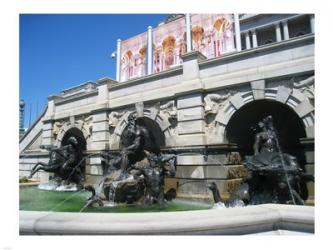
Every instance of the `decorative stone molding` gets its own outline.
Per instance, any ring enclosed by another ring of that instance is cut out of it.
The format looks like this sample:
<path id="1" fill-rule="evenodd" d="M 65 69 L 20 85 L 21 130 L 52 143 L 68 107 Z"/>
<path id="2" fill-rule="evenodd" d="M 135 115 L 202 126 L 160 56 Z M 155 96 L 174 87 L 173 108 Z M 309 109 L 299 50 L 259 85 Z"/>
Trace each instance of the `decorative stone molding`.
<path id="1" fill-rule="evenodd" d="M 80 130 L 83 134 L 84 137 L 88 144 L 89 141 L 92 134 L 92 116 L 87 116 L 80 118 L 71 122 L 72 121 L 67 121 L 59 122 L 61 121 L 56 121 L 53 126 L 53 135 L 55 136 L 55 140 L 54 145 L 59 147 L 60 146 L 64 136 L 67 131 L 72 128 L 76 128 Z"/>
<path id="2" fill-rule="evenodd" d="M 164 115 L 166 115 L 170 120 L 170 118 L 172 119 L 176 119 L 177 117 L 177 108 L 175 104 L 175 101 L 173 100 L 171 101 L 170 101 L 162 105 L 160 105 L 160 112 L 164 113 Z"/>
<path id="3" fill-rule="evenodd" d="M 96 84 L 97 83 L 88 81 L 88 82 L 82 84 L 68 89 L 62 91 L 60 95 L 63 97 L 71 96 L 77 94 L 75 95 L 82 93 L 88 93 L 96 89 Z"/>
<path id="4" fill-rule="evenodd" d="M 93 124 L 93 116 L 90 115 L 90 116 L 83 118 L 84 125 L 83 125 L 85 129 L 88 133 L 89 138 L 92 134 Z"/>
<path id="5" fill-rule="evenodd" d="M 206 132 L 211 141 L 219 140 L 219 135 L 224 131 L 221 131 L 220 127 L 220 123 L 224 123 L 222 121 L 225 117 L 225 109 L 228 105 L 230 102 L 231 97 L 237 92 L 235 90 L 231 90 L 227 89 L 229 90 L 225 90 L 221 93 L 219 93 L 207 94 L 204 98 L 204 106 L 205 112 L 206 128 Z"/>
<path id="6" fill-rule="evenodd" d="M 124 112 L 120 112 L 112 111 L 108 116 L 109 121 L 109 125 L 110 133 L 112 134 L 114 131 L 119 122 L 120 118 L 126 113 Z"/>
<path id="7" fill-rule="evenodd" d="M 233 92 L 237 94 L 208 94 L 204 99 L 205 103 L 207 134 L 208 141 L 211 143 L 218 143 L 227 142 L 225 136 L 225 129 L 233 114 L 239 109 L 245 105 L 258 99 L 252 88 L 253 84 L 249 83 L 251 86 L 250 90 L 245 90 L 245 89 Z M 293 109 L 298 116 L 302 120 L 308 137 L 313 137 L 314 117 L 314 75 L 303 80 L 295 82 L 293 77 L 292 79 L 292 86 L 288 87 L 280 84 L 277 82 L 259 90 L 263 92 L 260 99 L 277 101 L 286 105 Z M 208 114 L 215 114 L 212 118 Z"/>
<path id="8" fill-rule="evenodd" d="M 217 114 L 220 109 L 224 107 L 226 103 L 229 99 L 230 96 L 231 98 L 231 91 L 225 91 L 225 94 L 219 95 L 221 94 L 208 94 L 204 97 L 204 101 L 205 115 L 212 114 Z"/>
<path id="9" fill-rule="evenodd" d="M 56 139 L 60 131 L 62 126 L 63 126 L 64 122 L 65 121 L 61 122 L 57 121 L 53 124 L 53 128 L 52 133 L 54 139 Z"/>
<path id="10" fill-rule="evenodd" d="M 315 81 L 315 77 L 313 76 L 311 76 L 303 80 L 296 82 L 293 77 L 292 80 L 292 84 L 295 89 L 298 89 L 307 96 L 310 101 L 313 101 L 315 98 L 315 85 L 314 87 Z"/>
<path id="11" fill-rule="evenodd" d="M 135 110 L 129 111 L 120 111 L 118 112 L 114 111 L 109 114 L 109 119 L 114 119 L 109 121 L 114 127 L 111 136 L 110 147 L 113 149 L 119 149 L 120 143 L 120 137 L 126 127 L 128 123 L 128 116 L 133 113 L 137 115 L 137 117 L 145 117 L 150 119 L 156 122 L 159 126 L 161 130 L 165 135 L 166 143 L 167 144 L 172 141 L 172 137 L 176 134 L 177 118 L 177 109 L 174 101 L 169 101 L 163 104 L 155 103 L 154 105 L 147 107 L 141 103 L 135 105 Z"/>

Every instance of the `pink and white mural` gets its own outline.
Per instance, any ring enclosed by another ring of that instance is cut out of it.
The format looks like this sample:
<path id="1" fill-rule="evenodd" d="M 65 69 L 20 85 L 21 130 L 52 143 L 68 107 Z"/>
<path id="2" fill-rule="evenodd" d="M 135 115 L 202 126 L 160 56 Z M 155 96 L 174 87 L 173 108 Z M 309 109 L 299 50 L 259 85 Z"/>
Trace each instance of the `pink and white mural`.
<path id="1" fill-rule="evenodd" d="M 233 14 L 191 14 L 192 38 L 192 44 L 193 50 L 199 51 L 208 58 L 214 58 L 235 50 L 234 39 Z M 153 36 L 153 73 L 160 72 L 169 69 L 182 63 L 181 55 L 186 53 L 186 27 L 185 16 L 176 20 L 160 25 L 152 30 Z M 125 81 L 132 78 L 144 76 L 148 73 L 146 71 L 147 31 L 141 34 L 121 42 L 121 64 L 120 81 Z"/>
<path id="2" fill-rule="evenodd" d="M 191 14 L 192 34 L 192 42 L 193 50 L 199 51 L 208 58 L 212 58 L 220 56 L 224 54 L 235 50 L 234 40 L 233 19 L 233 14 Z"/>
<path id="3" fill-rule="evenodd" d="M 185 31 L 186 29 L 185 18 L 181 18 L 174 21 L 164 24 L 153 29 L 153 71 L 154 73 L 162 71 L 173 67 L 174 66 L 178 65 L 182 62 L 180 56 L 182 54 L 186 52 L 186 36 Z"/>
<path id="4" fill-rule="evenodd" d="M 125 81 L 134 78 L 144 76 L 146 75 L 146 61 L 147 39 L 147 32 L 141 34 L 121 42 L 121 57 L 120 72 L 121 70 L 120 77 L 120 81 Z"/>

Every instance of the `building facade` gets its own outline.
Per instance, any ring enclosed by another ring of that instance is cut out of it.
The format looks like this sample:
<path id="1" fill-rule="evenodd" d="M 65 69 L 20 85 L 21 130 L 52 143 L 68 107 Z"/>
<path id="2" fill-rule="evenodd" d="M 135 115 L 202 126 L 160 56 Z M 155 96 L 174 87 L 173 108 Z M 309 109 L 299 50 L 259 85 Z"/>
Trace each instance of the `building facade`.
<path id="1" fill-rule="evenodd" d="M 200 39 L 200 28 L 194 28 L 191 22 L 185 22 L 185 32 L 190 26 L 192 43 L 178 53 L 183 43 L 189 39 L 187 35 L 178 41 L 177 57 L 167 58 L 169 49 L 164 49 L 161 40 L 161 56 L 157 57 L 158 47 L 149 41 L 149 32 L 145 51 L 138 49 L 137 63 L 139 71 L 127 69 L 119 62 L 126 62 L 121 56 L 122 50 L 118 50 L 117 81 L 107 77 L 93 82 L 88 82 L 49 97 L 47 109 L 20 139 L 20 175 L 28 175 L 31 168 L 39 161 L 48 162 L 48 153 L 39 147 L 45 145 L 61 146 L 69 135 L 77 137 L 82 147 L 88 154 L 104 150 L 119 150 L 121 146 L 121 135 L 127 124 L 127 118 L 130 113 L 135 113 L 150 130 L 162 150 L 175 152 L 177 156 L 177 178 L 167 180 L 167 185 L 176 187 L 179 197 L 206 198 L 209 194 L 206 187 L 207 181 L 215 181 L 224 195 L 228 195 L 228 191 L 241 182 L 242 172 L 238 171 L 245 155 L 253 154 L 254 133 L 251 128 L 261 119 L 269 114 L 273 116 L 275 126 L 278 132 L 281 146 L 285 152 L 295 155 L 307 173 L 314 173 L 314 112 L 315 108 L 314 81 L 314 14 L 243 14 L 233 15 L 231 20 L 233 33 L 231 51 L 224 54 L 221 46 L 221 53 L 211 57 L 203 55 L 195 42 L 207 38 L 207 33 Z M 102 172 L 101 163 L 99 157 L 91 157 L 86 164 L 86 182 L 94 183 L 101 178 Z M 156 71 L 156 61 L 163 59 L 166 64 L 175 59 L 180 63 Z M 308 183 L 309 197 L 307 203 L 314 203 L 314 184 Z M 138 77 L 120 77 L 122 73 L 141 72 Z M 49 174 L 39 172 L 36 177 L 43 181 L 48 181 Z M 177 42 L 170 38 L 164 45 L 169 46 Z M 219 50 L 213 46 L 209 53 L 216 54 Z M 221 23 L 215 25 L 222 29 Z M 120 41 L 117 48 L 121 48 Z"/>

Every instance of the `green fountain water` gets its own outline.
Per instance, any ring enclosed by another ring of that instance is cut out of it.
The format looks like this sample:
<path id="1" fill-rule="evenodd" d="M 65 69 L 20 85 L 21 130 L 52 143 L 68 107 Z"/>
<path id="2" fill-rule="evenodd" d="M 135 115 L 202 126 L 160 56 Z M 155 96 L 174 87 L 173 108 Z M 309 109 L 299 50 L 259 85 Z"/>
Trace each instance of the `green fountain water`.
<path id="1" fill-rule="evenodd" d="M 107 213 L 105 212 L 120 213 L 147 212 L 178 211 L 201 210 L 212 208 L 212 204 L 208 204 L 195 202 L 187 202 L 176 200 L 164 204 L 148 206 L 139 205 L 135 204 L 131 205 L 119 205 L 111 207 L 100 207 L 96 208 L 92 207 L 88 207 L 84 208 L 88 197 L 92 194 L 84 191 L 76 192 L 69 192 L 49 191 L 41 190 L 36 187 L 23 187 L 25 188 L 20 188 L 19 205 L 20 210 L 31 211 L 43 211 L 66 212 L 80 212 L 83 208 L 83 212 L 92 212 Z"/>

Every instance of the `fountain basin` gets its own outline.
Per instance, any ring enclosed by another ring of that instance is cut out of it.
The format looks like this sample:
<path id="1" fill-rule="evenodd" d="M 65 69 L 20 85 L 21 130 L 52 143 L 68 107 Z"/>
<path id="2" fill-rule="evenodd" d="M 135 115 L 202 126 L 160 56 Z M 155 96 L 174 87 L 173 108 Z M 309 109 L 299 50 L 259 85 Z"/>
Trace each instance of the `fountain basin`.
<path id="1" fill-rule="evenodd" d="M 314 234 L 314 207 L 306 206 L 267 204 L 243 207 L 223 209 L 214 209 L 193 211 L 167 212 L 151 213 L 153 212 L 139 213 L 86 213 L 52 212 L 20 211 L 20 234 L 23 235 L 233 235 L 256 234 L 299 234 Z"/>
<path id="2" fill-rule="evenodd" d="M 117 213 L 150 212 L 173 211 L 178 211 L 199 210 L 212 208 L 213 204 L 200 202 L 196 202 L 178 199 L 168 202 L 160 204 L 155 204 L 148 206 L 137 204 L 116 204 L 115 206 L 106 202 L 105 207 L 84 207 L 87 203 L 87 198 L 91 196 L 91 193 L 82 190 L 78 192 L 56 191 L 48 191 L 39 189 L 36 187 L 20 187 L 20 199 L 19 206 L 20 210 L 29 211 L 59 212 L 64 212 L 107 213 Z"/>

